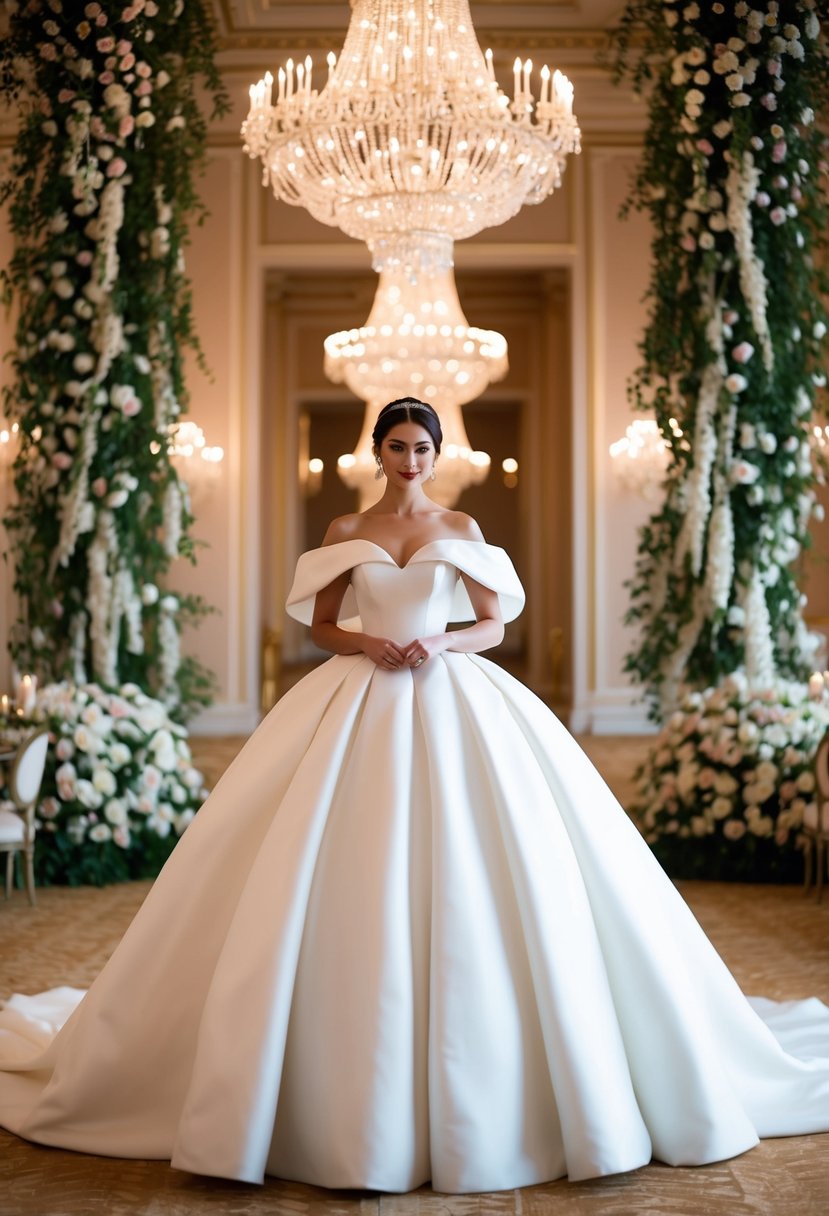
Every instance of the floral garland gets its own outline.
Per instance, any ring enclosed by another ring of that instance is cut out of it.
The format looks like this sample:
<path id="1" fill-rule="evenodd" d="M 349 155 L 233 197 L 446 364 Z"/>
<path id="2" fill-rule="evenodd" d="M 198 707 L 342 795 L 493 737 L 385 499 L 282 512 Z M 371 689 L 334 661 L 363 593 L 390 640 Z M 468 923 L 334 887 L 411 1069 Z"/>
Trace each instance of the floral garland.
<path id="1" fill-rule="evenodd" d="M 182 369 L 184 349 L 197 346 L 183 256 L 189 214 L 200 211 L 192 178 L 206 151 L 206 125 L 195 90 L 201 76 L 216 113 L 227 104 L 213 61 L 216 38 L 204 0 L 71 5 L 57 0 L 5 4 L 9 28 L 0 53 L 0 90 L 21 115 L 13 157 L 0 197 L 9 201 L 15 251 L 3 284 L 19 307 L 13 380 L 4 393 L 5 414 L 19 424 L 20 446 L 14 469 L 16 499 L 5 520 L 12 544 L 21 616 L 12 634 L 12 652 L 18 666 L 48 680 L 64 676 L 114 687 L 125 680 L 154 691 L 179 715 L 210 698 L 211 677 L 194 659 L 180 659 L 179 631 L 207 610 L 200 597 L 159 594 L 158 585 L 175 556 L 193 557 L 187 494 L 170 457 L 170 439 L 186 400 Z"/>
<path id="2" fill-rule="evenodd" d="M 63 681 L 46 687 L 39 693 L 35 720 L 48 723 L 51 743 L 37 815 L 38 839 L 35 857 L 37 883 L 97 884 L 155 875 L 206 796 L 202 774 L 193 767 L 185 729 L 171 720 L 164 704 L 145 695 L 136 684 L 125 684 L 111 693 L 96 685 L 76 686 Z"/>
<path id="3" fill-rule="evenodd" d="M 798 879 L 803 865 L 796 851 L 797 835 L 816 786 L 811 763 L 818 743 L 829 726 L 829 703 L 810 700 L 803 684 L 789 684 L 759 693 L 751 691 L 744 675 L 735 675 L 704 691 L 688 691 L 662 729 L 640 773 L 633 813 L 656 855 L 672 875 L 682 878 L 744 878 L 752 881 Z"/>
<path id="4" fill-rule="evenodd" d="M 650 212 L 654 228 L 650 315 L 632 393 L 638 406 L 654 410 L 670 454 L 663 505 L 642 531 L 628 620 L 639 627 L 638 641 L 627 658 L 627 669 L 651 694 L 654 716 L 661 718 L 679 702 L 684 684 L 705 688 L 742 669 L 753 688 L 772 688 L 779 679 L 802 677 L 810 667 L 816 641 L 805 628 L 793 564 L 809 541 L 809 521 L 820 512 L 814 489 L 820 476 L 810 445 L 810 419 L 824 381 L 820 344 L 827 331 L 826 296 L 829 280 L 820 268 L 828 230 L 826 143 L 814 119 L 829 103 L 829 56 L 814 0 L 761 0 L 705 4 L 675 0 L 635 0 L 627 5 L 615 43 L 616 74 L 631 76 L 637 89 L 649 88 L 649 129 L 631 204 Z"/>

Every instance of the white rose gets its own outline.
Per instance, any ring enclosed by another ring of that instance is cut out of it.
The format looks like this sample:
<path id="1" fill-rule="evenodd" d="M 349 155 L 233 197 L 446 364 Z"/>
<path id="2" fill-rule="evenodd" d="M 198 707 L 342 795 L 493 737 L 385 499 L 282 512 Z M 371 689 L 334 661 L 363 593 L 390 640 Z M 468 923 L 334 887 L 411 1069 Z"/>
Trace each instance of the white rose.
<path id="1" fill-rule="evenodd" d="M 131 760 L 131 751 L 124 743 L 116 742 L 109 748 L 109 760 L 113 767 L 117 769 L 121 768 Z"/>
<path id="2" fill-rule="evenodd" d="M 734 819 L 725 823 L 723 829 L 723 833 L 726 838 L 732 841 L 738 840 L 745 834 L 747 829 L 745 823 L 739 820 Z"/>
<path id="3" fill-rule="evenodd" d="M 89 830 L 88 835 L 90 839 L 97 843 L 102 843 L 108 841 L 112 838 L 112 831 L 108 824 L 104 823 L 97 823 Z"/>
<path id="4" fill-rule="evenodd" d="M 106 804 L 104 808 L 104 813 L 107 820 L 114 826 L 123 825 L 127 823 L 127 810 L 123 801 L 116 798 L 112 798 Z"/>
<path id="5" fill-rule="evenodd" d="M 115 779 L 112 773 L 109 769 L 102 767 L 98 767 L 93 771 L 92 780 L 93 786 L 97 791 L 105 796 L 109 796 L 115 793 L 117 787 Z"/>
<path id="6" fill-rule="evenodd" d="M 81 778 L 76 782 L 76 797 L 81 804 L 89 809 L 96 809 L 101 806 L 103 799 L 101 794 L 95 788 L 91 781 Z"/>

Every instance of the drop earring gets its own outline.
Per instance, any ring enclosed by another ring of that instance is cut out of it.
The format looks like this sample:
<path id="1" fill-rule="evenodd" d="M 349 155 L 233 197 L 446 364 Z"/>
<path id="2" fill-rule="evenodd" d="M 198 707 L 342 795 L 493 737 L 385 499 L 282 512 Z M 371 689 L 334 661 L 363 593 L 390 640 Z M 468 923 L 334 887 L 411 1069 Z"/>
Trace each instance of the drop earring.
<path id="1" fill-rule="evenodd" d="M 436 461 L 433 465 L 430 475 L 430 480 L 436 480 Z"/>
<path id="2" fill-rule="evenodd" d="M 375 458 L 376 460 L 377 468 L 374 476 L 377 481 L 381 480 L 384 475 L 384 471 L 381 458 L 378 454 Z"/>

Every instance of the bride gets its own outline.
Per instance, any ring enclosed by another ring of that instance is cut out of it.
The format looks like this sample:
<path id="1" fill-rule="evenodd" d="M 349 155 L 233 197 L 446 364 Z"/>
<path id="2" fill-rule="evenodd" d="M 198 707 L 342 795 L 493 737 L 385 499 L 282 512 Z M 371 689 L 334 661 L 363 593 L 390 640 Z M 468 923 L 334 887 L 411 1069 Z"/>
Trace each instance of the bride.
<path id="1" fill-rule="evenodd" d="M 436 506 L 422 490 L 441 452 L 441 424 L 430 406 L 406 397 L 382 409 L 373 434 L 379 475 L 387 481 L 378 505 L 332 522 L 322 547 L 301 557 L 288 608 L 334 656 L 283 697 L 240 754 L 185 834 L 114 955 L 59 1034 L 49 996 L 12 999 L 0 1019 L 0 1123 L 29 1139 L 90 1153 L 168 1158 L 180 1169 L 261 1183 L 265 1173 L 329 1187 L 405 1191 L 430 1181 L 436 1191 L 505 1190 L 562 1176 L 580 1179 L 637 1168 L 652 1159 L 690 1166 L 750 1150 L 758 1138 L 829 1130 L 829 1011 L 817 1001 L 751 1007 L 627 817 L 575 742 L 540 700 L 478 652 L 494 646 L 523 605 L 523 592 L 505 551 L 486 544 L 471 518 Z"/>

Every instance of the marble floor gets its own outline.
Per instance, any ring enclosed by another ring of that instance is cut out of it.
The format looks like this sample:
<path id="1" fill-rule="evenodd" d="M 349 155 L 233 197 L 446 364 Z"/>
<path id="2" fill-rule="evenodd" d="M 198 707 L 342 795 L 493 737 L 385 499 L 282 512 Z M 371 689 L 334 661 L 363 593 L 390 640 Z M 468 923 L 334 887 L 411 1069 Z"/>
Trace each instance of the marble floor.
<path id="1" fill-rule="evenodd" d="M 676 1169 L 654 1164 L 629 1174 L 583 1183 L 556 1182 L 517 1191 L 469 1196 L 436 1195 L 428 1187 L 406 1196 L 335 1192 L 270 1179 L 260 1188 L 175 1172 L 164 1163 L 96 1158 L 32 1145 L 0 1131 L 0 1216 L 303 1216 L 617 1216 L 824 1216 L 829 1209 L 829 1135 L 764 1141 L 759 1147 L 734 1160 L 696 1169 Z M 682 892 L 745 991 L 781 998 L 817 995 L 829 1002 L 829 899 L 819 907 L 798 888 L 691 882 L 682 884 Z M 21 891 L 0 906 L 0 992 L 34 992 L 60 983 L 87 986 L 113 950 L 146 894 L 150 883 L 133 883 L 101 889 L 42 889 L 37 909 L 30 909 Z M 647 747 L 647 740 L 590 738 L 581 741 L 623 803 L 629 796 L 633 769 Z M 195 740 L 196 759 L 214 781 L 237 751 L 241 740 Z"/>

